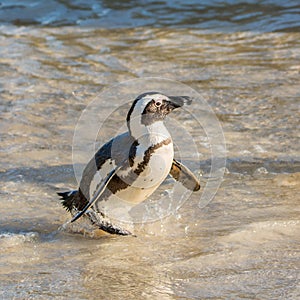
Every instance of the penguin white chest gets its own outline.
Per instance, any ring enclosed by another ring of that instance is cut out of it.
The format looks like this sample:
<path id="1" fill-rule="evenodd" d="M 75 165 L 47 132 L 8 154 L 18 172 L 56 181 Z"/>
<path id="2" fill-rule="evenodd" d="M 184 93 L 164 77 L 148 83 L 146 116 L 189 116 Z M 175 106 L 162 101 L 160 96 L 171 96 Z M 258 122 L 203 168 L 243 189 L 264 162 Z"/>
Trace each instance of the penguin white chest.
<path id="1" fill-rule="evenodd" d="M 132 166 L 132 170 L 135 170 L 137 174 L 134 181 L 125 189 L 118 191 L 116 194 L 117 197 L 130 203 L 139 203 L 143 201 L 149 197 L 159 186 L 165 179 L 169 173 L 173 162 L 174 151 L 172 142 L 168 144 L 161 146 L 151 153 L 149 153 L 149 159 L 145 155 L 145 151 L 143 151 L 144 155 L 140 158 L 136 157 L 134 165 Z"/>
<path id="2" fill-rule="evenodd" d="M 156 148 L 151 154 L 150 150 L 147 154 L 147 151 L 142 153 L 144 153 L 143 157 L 140 162 L 135 164 L 137 166 L 136 171 L 138 175 L 133 183 L 133 186 L 143 188 L 147 188 L 155 186 L 160 185 L 167 176 L 171 168 L 173 160 L 174 152 L 172 143 Z"/>

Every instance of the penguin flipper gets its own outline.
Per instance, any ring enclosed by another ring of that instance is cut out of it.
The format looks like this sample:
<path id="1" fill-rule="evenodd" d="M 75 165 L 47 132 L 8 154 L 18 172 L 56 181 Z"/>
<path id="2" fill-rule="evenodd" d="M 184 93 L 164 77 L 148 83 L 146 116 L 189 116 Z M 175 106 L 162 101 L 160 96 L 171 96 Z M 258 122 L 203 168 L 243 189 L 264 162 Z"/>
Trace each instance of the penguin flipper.
<path id="1" fill-rule="evenodd" d="M 111 171 L 102 181 L 97 188 L 92 198 L 81 211 L 80 211 L 72 218 L 71 222 L 73 222 L 80 218 L 98 199 L 104 191 L 109 183 L 113 177 L 123 166 L 123 164 L 119 165 L 121 166 L 118 166 Z"/>
<path id="2" fill-rule="evenodd" d="M 198 179 L 186 166 L 174 159 L 173 160 L 172 166 L 170 172 L 170 174 L 175 180 L 181 183 L 185 187 L 190 190 L 194 191 L 198 191 L 200 188 L 200 182 Z"/>

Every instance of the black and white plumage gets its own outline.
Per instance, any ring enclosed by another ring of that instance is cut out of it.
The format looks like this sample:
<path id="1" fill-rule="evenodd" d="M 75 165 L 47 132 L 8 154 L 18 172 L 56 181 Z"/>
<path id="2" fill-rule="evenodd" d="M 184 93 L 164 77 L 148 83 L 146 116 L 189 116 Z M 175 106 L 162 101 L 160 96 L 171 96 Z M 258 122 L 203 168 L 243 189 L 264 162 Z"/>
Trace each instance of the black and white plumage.
<path id="1" fill-rule="evenodd" d="M 106 232 L 124 235 L 130 234 L 130 232 L 112 223 L 110 216 L 110 211 L 117 211 L 121 202 L 135 205 L 147 199 L 159 186 L 169 174 L 176 180 L 192 191 L 200 190 L 200 183 L 190 170 L 182 164 L 174 159 L 173 143 L 170 135 L 163 122 L 164 118 L 173 110 L 191 102 L 190 98 L 186 96 L 166 96 L 157 92 L 149 92 L 138 96 L 132 105 L 127 115 L 127 121 L 128 131 L 112 139 L 101 147 L 87 165 L 84 170 L 78 191 L 58 193 L 62 198 L 62 205 L 73 214 L 72 223 L 83 215 L 89 218 L 91 222 Z"/>

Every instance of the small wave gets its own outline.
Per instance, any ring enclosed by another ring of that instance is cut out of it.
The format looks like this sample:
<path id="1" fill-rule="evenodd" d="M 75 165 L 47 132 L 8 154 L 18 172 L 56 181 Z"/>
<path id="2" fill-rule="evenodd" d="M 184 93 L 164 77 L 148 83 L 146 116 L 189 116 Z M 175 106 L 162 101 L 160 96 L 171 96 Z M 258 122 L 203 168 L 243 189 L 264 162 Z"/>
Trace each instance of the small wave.
<path id="1" fill-rule="evenodd" d="M 33 242 L 39 239 L 39 234 L 36 232 L 21 232 L 17 233 L 7 232 L 3 232 L 1 233 L 0 234 L 0 245 L 3 247 L 11 247 L 30 242 Z"/>
<path id="2" fill-rule="evenodd" d="M 213 29 L 238 32 L 239 31 L 298 31 L 300 25 L 298 16 L 299 12 L 298 2 L 294 0 L 280 1 L 260 1 L 260 3 L 255 3 L 252 1 L 241 4 L 229 0 L 223 1 L 204 1 L 202 4 L 195 0 L 181 1 L 150 1 L 141 7 L 137 6 L 135 1 L 100 1 L 92 0 L 87 4 L 82 1 L 75 5 L 69 1 L 62 1 L 52 0 L 47 2 L 47 10 L 43 1 L 11 1 L 5 0 L 0 2 L 0 23 L 7 24 L 13 24 L 17 26 L 39 25 L 46 26 L 86 26 L 110 28 L 130 28 L 141 26 Z"/>

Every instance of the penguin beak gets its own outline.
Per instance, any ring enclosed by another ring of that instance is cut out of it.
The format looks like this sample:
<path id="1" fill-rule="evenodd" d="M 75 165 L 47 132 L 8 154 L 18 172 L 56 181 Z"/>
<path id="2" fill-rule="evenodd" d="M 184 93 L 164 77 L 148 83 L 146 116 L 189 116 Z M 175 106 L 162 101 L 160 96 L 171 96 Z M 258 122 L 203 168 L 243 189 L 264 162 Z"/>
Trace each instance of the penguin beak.
<path id="1" fill-rule="evenodd" d="M 184 105 L 190 105 L 192 103 L 192 99 L 188 96 L 169 96 L 168 98 L 171 100 L 169 104 L 169 108 L 172 110 L 183 106 Z"/>

